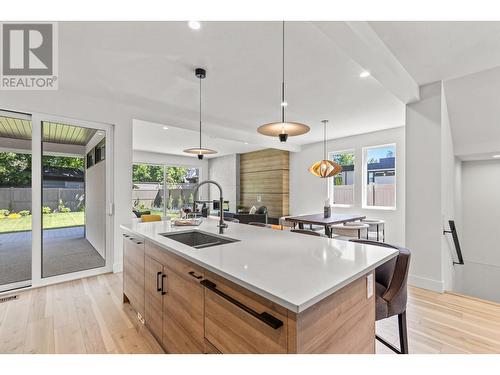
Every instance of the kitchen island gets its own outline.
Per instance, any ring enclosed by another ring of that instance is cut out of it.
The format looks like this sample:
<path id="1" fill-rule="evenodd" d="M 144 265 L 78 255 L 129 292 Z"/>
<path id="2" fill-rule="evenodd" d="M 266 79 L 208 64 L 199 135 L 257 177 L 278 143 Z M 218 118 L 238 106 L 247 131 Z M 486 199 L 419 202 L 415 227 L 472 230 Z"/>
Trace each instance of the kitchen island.
<path id="1" fill-rule="evenodd" d="M 229 222 L 221 236 L 215 219 L 209 218 L 197 227 L 171 227 L 169 222 L 138 223 L 122 226 L 124 233 L 124 301 L 129 302 L 165 350 L 172 353 L 373 353 L 375 345 L 375 301 L 373 269 L 398 254 L 394 249 L 367 245 L 264 228 Z M 199 244 L 192 241 L 199 237 L 212 239 Z"/>

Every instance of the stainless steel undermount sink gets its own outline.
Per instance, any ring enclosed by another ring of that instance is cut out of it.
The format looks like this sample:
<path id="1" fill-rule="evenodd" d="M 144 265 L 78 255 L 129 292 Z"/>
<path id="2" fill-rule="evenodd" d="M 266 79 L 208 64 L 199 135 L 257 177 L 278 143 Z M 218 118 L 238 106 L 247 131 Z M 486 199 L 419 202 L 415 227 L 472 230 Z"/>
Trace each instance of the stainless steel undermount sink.
<path id="1" fill-rule="evenodd" d="M 194 248 L 199 249 L 226 244 L 239 241 L 239 240 L 234 239 L 226 237 L 214 235 L 213 234 L 197 230 L 188 230 L 188 231 L 168 233 L 162 233 L 159 235 L 166 237 Z"/>

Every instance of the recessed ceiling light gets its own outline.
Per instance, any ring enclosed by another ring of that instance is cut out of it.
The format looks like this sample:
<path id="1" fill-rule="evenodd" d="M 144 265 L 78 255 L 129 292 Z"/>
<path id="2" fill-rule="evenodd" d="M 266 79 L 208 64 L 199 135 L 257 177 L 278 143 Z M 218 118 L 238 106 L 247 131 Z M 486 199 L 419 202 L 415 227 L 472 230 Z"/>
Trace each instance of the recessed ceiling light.
<path id="1" fill-rule="evenodd" d="M 169 128 L 167 126 L 163 126 L 163 130 L 168 130 Z"/>
<path id="2" fill-rule="evenodd" d="M 493 155 L 493 158 L 500 158 L 500 154 L 495 154 L 497 155 Z"/>
<path id="3" fill-rule="evenodd" d="M 201 27 L 201 25 L 199 21 L 189 21 L 188 24 L 189 27 L 194 30 L 199 30 Z"/>
<path id="4" fill-rule="evenodd" d="M 359 76 L 361 77 L 359 78 L 366 78 L 370 76 L 370 72 L 368 71 L 364 71 L 362 72 L 361 72 Z"/>

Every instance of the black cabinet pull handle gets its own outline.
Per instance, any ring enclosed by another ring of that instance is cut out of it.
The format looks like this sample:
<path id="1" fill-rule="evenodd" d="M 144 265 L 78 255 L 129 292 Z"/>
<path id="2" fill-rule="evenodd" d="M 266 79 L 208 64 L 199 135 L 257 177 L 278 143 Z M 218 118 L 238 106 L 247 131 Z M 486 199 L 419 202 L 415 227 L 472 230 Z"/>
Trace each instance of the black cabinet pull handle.
<path id="1" fill-rule="evenodd" d="M 194 271 L 190 271 L 189 274 L 190 275 L 195 278 L 199 280 L 200 279 L 202 279 L 202 276 L 200 275 L 196 275 Z"/>
<path id="2" fill-rule="evenodd" d="M 238 307 L 272 328 L 277 329 L 283 326 L 283 322 L 270 314 L 266 312 L 259 313 L 247 306 L 238 301 L 232 297 L 221 291 L 216 288 L 216 284 L 210 281 L 205 279 L 200 282 L 200 284 Z"/>
<path id="3" fill-rule="evenodd" d="M 164 280 L 167 276 L 164 274 L 162 274 L 161 281 L 161 294 L 164 295 L 168 293 L 164 290 Z"/>
<path id="4" fill-rule="evenodd" d="M 158 272 L 157 273 L 156 282 L 157 292 L 160 292 L 162 290 L 160 286 L 160 275 L 163 273 L 160 271 Z"/>

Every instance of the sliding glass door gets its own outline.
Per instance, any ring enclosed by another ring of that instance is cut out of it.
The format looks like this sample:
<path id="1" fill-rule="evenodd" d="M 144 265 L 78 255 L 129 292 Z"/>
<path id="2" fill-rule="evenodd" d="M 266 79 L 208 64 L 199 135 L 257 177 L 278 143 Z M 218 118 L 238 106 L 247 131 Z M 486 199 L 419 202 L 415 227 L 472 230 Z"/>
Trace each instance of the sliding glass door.
<path id="1" fill-rule="evenodd" d="M 112 188 L 112 126 L 43 114 L 33 113 L 28 115 L 0 110 L 0 292 L 27 286 L 39 286 L 110 271 L 112 267 L 111 251 L 113 243 L 112 219 L 113 211 Z"/>
<path id="2" fill-rule="evenodd" d="M 32 245 L 32 159 L 31 155 L 32 145 L 32 125 L 31 116 L 10 112 L 0 111 L 0 291 L 31 285 Z"/>
<path id="3" fill-rule="evenodd" d="M 43 121 L 42 126 L 42 190 L 42 274 L 43 278 L 96 268 L 105 266 L 106 248 L 106 182 L 105 131 L 66 123 Z"/>

